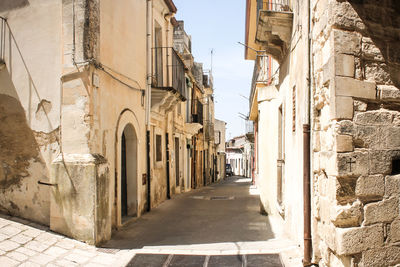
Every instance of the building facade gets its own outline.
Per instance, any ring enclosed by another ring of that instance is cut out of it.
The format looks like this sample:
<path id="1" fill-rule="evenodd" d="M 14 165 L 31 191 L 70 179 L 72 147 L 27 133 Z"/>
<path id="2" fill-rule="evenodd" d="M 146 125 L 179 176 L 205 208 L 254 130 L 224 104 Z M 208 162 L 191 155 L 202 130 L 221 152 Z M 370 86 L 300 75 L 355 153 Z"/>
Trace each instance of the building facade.
<path id="1" fill-rule="evenodd" d="M 246 177 L 251 177 L 252 163 L 252 144 L 245 134 L 231 139 L 226 142 L 226 163 L 230 164 L 234 175 Z"/>
<path id="2" fill-rule="evenodd" d="M 110 239 L 112 230 L 122 226 L 131 219 L 139 216 L 173 195 L 189 190 L 193 187 L 194 155 L 194 140 L 203 126 L 193 119 L 193 114 L 203 114 L 203 109 L 195 107 L 195 91 L 190 68 L 190 57 L 174 48 L 174 38 L 179 39 L 174 33 L 179 24 L 174 18 L 177 8 L 171 0 L 134 1 L 124 0 L 115 5 L 114 1 L 82 0 L 56 1 L 45 0 L 6 1 L 0 3 L 0 128 L 0 211 L 47 225 L 52 230 L 95 245 Z"/>
<path id="3" fill-rule="evenodd" d="M 366 1 L 264 1 L 248 0 L 246 16 L 246 41 L 245 58 L 256 61 L 250 97 L 250 119 L 255 122 L 255 172 L 257 184 L 260 189 L 263 206 L 280 232 L 290 237 L 304 247 L 304 264 L 317 263 L 321 266 L 393 266 L 400 263 L 398 241 L 399 224 L 398 157 L 400 135 L 397 129 L 399 112 L 397 108 L 400 72 L 398 55 L 400 22 L 396 19 L 400 12 L 397 1 L 374 2 Z"/>

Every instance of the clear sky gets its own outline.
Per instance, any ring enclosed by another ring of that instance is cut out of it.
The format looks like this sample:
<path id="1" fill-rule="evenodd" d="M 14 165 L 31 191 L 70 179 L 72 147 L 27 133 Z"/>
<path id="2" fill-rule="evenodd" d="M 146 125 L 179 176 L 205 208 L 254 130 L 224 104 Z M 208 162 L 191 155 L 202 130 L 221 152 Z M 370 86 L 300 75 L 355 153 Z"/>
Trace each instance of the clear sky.
<path id="1" fill-rule="evenodd" d="M 244 120 L 240 118 L 238 113 L 248 114 L 249 107 L 248 100 L 241 96 L 249 97 L 254 61 L 244 60 L 244 47 L 236 42 L 240 41 L 244 43 L 245 19 L 245 0 L 173 0 L 178 10 L 176 16 L 176 20 L 184 20 L 185 24 L 185 31 L 192 36 L 192 52 L 196 62 L 200 62 L 204 63 L 204 68 L 209 70 L 211 63 L 211 49 L 214 49 L 213 58 L 213 65 L 215 108 L 215 117 L 228 123 L 227 124 L 226 138 L 237 136 L 243 134 L 245 130 L 245 124 Z"/>

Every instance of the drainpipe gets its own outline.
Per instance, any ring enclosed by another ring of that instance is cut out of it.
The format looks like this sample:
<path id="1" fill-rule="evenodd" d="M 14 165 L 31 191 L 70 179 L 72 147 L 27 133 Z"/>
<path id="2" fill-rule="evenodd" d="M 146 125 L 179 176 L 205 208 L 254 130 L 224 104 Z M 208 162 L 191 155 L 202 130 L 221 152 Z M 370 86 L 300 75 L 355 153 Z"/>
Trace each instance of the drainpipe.
<path id="1" fill-rule="evenodd" d="M 315 265 L 311 263 L 312 255 L 311 221 L 311 194 L 310 171 L 310 156 L 311 158 L 310 149 L 310 128 L 311 118 L 312 84 L 312 58 L 311 37 L 312 39 L 311 30 L 311 0 L 308 0 L 308 19 L 309 17 L 308 26 L 308 79 L 307 102 L 308 100 L 307 107 L 306 115 L 307 117 L 306 122 L 303 126 L 303 191 L 304 225 L 304 253 L 303 266 L 310 266 Z"/>
<path id="2" fill-rule="evenodd" d="M 145 119 L 146 127 L 146 141 L 147 163 L 147 211 L 151 211 L 151 180 L 150 157 L 150 121 L 151 99 L 151 92 L 152 70 L 152 0 L 147 0 L 147 31 L 146 35 L 147 41 L 147 47 L 146 60 L 147 72 L 146 95 Z"/>

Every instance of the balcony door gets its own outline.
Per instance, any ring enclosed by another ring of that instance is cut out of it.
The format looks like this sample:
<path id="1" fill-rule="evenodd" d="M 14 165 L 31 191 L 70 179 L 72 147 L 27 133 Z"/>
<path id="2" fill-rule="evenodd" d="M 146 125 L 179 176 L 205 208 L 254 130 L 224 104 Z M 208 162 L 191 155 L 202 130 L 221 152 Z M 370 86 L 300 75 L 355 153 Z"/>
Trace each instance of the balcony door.
<path id="1" fill-rule="evenodd" d="M 162 34 L 162 29 L 159 25 L 155 27 L 155 31 L 154 38 L 155 36 L 154 43 L 154 47 L 153 51 L 154 55 L 154 65 L 155 67 L 154 72 L 155 70 L 153 79 L 155 80 L 155 84 L 158 88 L 163 86 L 163 55 Z"/>

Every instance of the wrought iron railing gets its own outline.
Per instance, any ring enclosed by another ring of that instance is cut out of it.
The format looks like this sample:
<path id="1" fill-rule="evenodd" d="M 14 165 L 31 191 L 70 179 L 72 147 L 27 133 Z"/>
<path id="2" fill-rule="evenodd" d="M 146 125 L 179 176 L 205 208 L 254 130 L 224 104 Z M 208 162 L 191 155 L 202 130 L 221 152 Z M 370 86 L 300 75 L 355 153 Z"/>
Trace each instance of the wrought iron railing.
<path id="1" fill-rule="evenodd" d="M 257 11 L 264 10 L 276 11 L 285 12 L 290 12 L 292 11 L 290 7 L 289 0 L 277 0 L 273 1 L 269 0 L 270 1 L 261 0 L 257 0 Z"/>
<path id="2" fill-rule="evenodd" d="M 254 132 L 254 126 L 253 121 L 249 120 L 246 120 L 246 134 L 253 134 Z"/>
<path id="3" fill-rule="evenodd" d="M 171 47 L 156 47 L 152 49 L 152 87 L 162 89 L 169 90 L 177 92 L 186 100 L 185 75 L 185 68 L 183 62 L 175 50 Z"/>
<path id="4" fill-rule="evenodd" d="M 255 93 L 256 85 L 260 83 L 267 84 L 267 85 L 271 83 L 270 70 L 271 66 L 269 64 L 269 57 L 264 55 L 258 55 L 256 58 L 253 73 L 251 88 L 250 93 L 249 104 L 251 108 L 252 101 Z"/>

